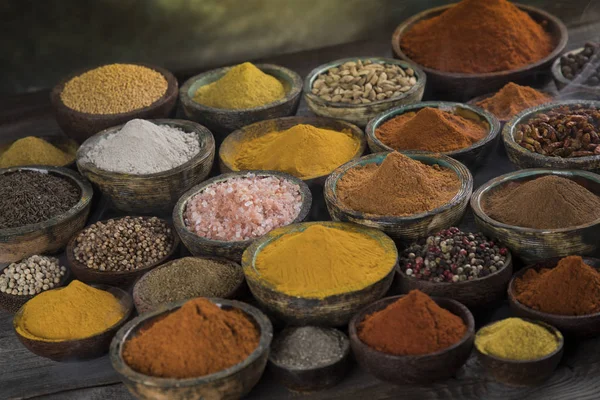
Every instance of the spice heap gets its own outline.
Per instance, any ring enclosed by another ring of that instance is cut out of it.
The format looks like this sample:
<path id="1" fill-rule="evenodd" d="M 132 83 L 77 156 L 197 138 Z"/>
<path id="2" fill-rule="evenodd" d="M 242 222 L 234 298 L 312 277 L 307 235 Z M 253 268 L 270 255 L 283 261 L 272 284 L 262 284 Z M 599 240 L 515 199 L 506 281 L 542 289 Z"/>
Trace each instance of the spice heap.
<path id="1" fill-rule="evenodd" d="M 360 323 L 357 329 L 360 340 L 375 350 L 394 355 L 419 355 L 433 353 L 447 348 L 461 340 L 467 331 L 467 327 L 461 318 L 440 307 L 428 296 L 418 290 L 413 290 L 407 295 L 402 297 L 382 310 L 369 315 Z"/>
<path id="2" fill-rule="evenodd" d="M 24 170 L 11 173 L 0 174 L 0 229 L 14 228 L 43 222 L 66 212 L 78 203 L 81 196 L 79 188 L 68 179 L 48 173 Z"/>
<path id="3" fill-rule="evenodd" d="M 125 311 L 118 299 L 109 292 L 97 289 L 75 280 L 66 287 L 47 291 L 39 294 L 25 304 L 17 325 L 16 329 L 19 334 L 30 339 L 42 341 L 63 341 L 87 338 L 103 332 L 117 324 L 124 317 Z"/>
<path id="4" fill-rule="evenodd" d="M 521 183 L 509 183 L 495 190 L 484 199 L 484 210 L 489 217 L 504 224 L 521 227 L 539 229 L 560 229 L 583 225 L 600 218 L 600 198 L 582 186 L 569 179 L 554 175 L 548 175 Z"/>
<path id="5" fill-rule="evenodd" d="M 371 163 L 361 167 L 352 168 L 345 173 L 336 185 L 337 195 L 342 204 L 353 210 L 374 214 L 388 216 L 407 216 L 435 209 L 447 203 L 457 194 L 461 184 L 460 180 L 454 171 L 436 165 L 430 166 L 396 152 L 388 154 L 381 165 Z"/>
<path id="6" fill-rule="evenodd" d="M 544 93 L 538 91 L 530 87 L 517 85 L 517 84 L 510 82 L 491 97 L 477 102 L 476 105 L 488 111 L 493 114 L 499 119 L 505 121 L 510 119 L 517 114 L 526 109 L 552 101 L 552 97 Z"/>
<path id="7" fill-rule="evenodd" d="M 337 67 L 331 68 L 317 77 L 313 84 L 311 92 L 324 100 L 337 103 L 364 104 L 400 96 L 411 89 L 417 82 L 414 70 L 410 68 L 404 69 L 400 65 L 374 62 L 370 60 L 356 60 L 347 62 Z"/>
<path id="8" fill-rule="evenodd" d="M 260 335 L 253 323 L 242 311 L 235 309 L 227 310 L 223 309 L 204 298 L 197 298 L 187 302 L 180 308 L 142 330 L 123 345 L 123 358 L 132 369 L 143 374 L 156 377 L 181 379 L 205 376 L 231 367 L 243 361 L 258 347 Z"/>
<path id="9" fill-rule="evenodd" d="M 348 340 L 343 333 L 335 329 L 310 326 L 286 328 L 274 339 L 270 352 L 270 360 L 278 365 L 288 369 L 311 369 L 324 367 L 332 364 L 342 359 L 349 345 Z"/>
<path id="10" fill-rule="evenodd" d="M 600 155 L 600 110 L 583 106 L 559 106 L 546 113 L 537 114 L 524 123 L 517 125 L 514 135 L 515 142 L 521 146 L 532 152 L 547 156 L 569 158 Z"/>
<path id="11" fill-rule="evenodd" d="M 200 147 L 198 136 L 194 133 L 188 133 L 176 128 L 166 125 L 157 125 L 149 121 L 139 119 L 135 119 L 126 123 L 118 132 L 102 137 L 94 145 L 83 157 L 83 161 L 92 163 L 98 168 L 103 170 L 120 173 L 140 174 L 151 174 L 170 170 L 187 162 L 200 152 Z"/>
<path id="12" fill-rule="evenodd" d="M 562 259 L 558 262 L 557 266 L 551 269 L 541 269 L 537 271 L 531 267 L 521 278 L 515 280 L 515 287 L 516 299 L 522 304 L 539 311 L 552 314 L 572 316 L 594 314 L 600 312 L 600 273 L 595 269 L 587 265 L 580 256 L 570 256 Z"/>
<path id="13" fill-rule="evenodd" d="M 60 95 L 62 102 L 68 107 L 80 112 L 94 114 L 112 114 L 125 113 L 149 106 L 158 100 L 167 92 L 168 82 L 162 74 L 150 68 L 137 65 L 125 64 L 110 64 L 91 70 L 69 80 L 65 85 Z"/>
<path id="14" fill-rule="evenodd" d="M 247 176 L 228 179 L 211 185 L 190 199 L 185 208 L 184 218 L 187 229 L 200 236 L 213 240 L 234 241 L 247 240 L 261 236 L 278 227 L 290 224 L 299 214 L 302 204 L 302 199 L 299 186 L 286 179 L 278 177 L 260 177 L 249 173 Z"/>
<path id="15" fill-rule="evenodd" d="M 528 14 L 506 0 L 464 0 L 437 16 L 417 23 L 401 38 L 400 47 L 411 59 L 422 65 L 441 71 L 463 73 L 485 73 L 517 69 L 536 62 L 549 55 L 553 49 L 552 39 L 542 26 L 532 19 Z"/>
<path id="16" fill-rule="evenodd" d="M 386 145 L 396 150 L 422 150 L 434 152 L 450 152 L 468 147 L 484 138 L 490 129 L 483 124 L 440 109 L 427 107 L 415 112 L 407 112 L 385 122 L 376 129 L 375 136 Z"/>
<path id="17" fill-rule="evenodd" d="M 250 139 L 242 143 L 233 163 L 236 170 L 275 170 L 289 173 L 302 179 L 308 179 L 329 174 L 336 168 L 348 161 L 354 156 L 359 147 L 359 143 L 350 134 L 331 130 L 318 128 L 305 124 L 300 124 L 283 131 L 275 131 L 259 137 Z"/>
<path id="18" fill-rule="evenodd" d="M 243 109 L 259 107 L 276 101 L 285 97 L 285 90 L 283 84 L 276 78 L 263 72 L 251 63 L 247 62 L 242 64 L 232 67 L 224 76 L 215 82 L 200 87 L 196 92 L 193 99 L 196 102 L 209 107 L 224 109 Z"/>
<path id="19" fill-rule="evenodd" d="M 596 86 L 600 85 L 600 69 L 598 66 L 598 56 L 600 53 L 600 45 L 596 43 L 586 43 L 583 50 L 576 54 L 570 54 L 562 56 L 560 60 L 560 66 L 562 75 L 568 80 L 572 80 L 579 76 L 590 64 L 595 67 L 585 79 L 584 84 L 592 86 Z"/>
<path id="20" fill-rule="evenodd" d="M 258 277 L 278 291 L 287 295 L 308 298 L 320 298 L 360 290 L 384 278 L 391 270 L 396 258 L 395 252 L 367 234 L 350 231 L 315 224 L 308 226 L 305 230 L 286 234 L 271 242 L 260 251 L 256 257 L 254 266 Z"/>
<path id="21" fill-rule="evenodd" d="M 523 360 L 521 361 L 533 360 L 542 358 L 556 351 L 559 345 L 559 340 L 562 336 L 557 337 L 552 331 L 541 325 L 518 318 L 508 318 L 492 324 L 483 328 L 477 332 L 475 339 L 475 345 L 481 353 L 490 355 L 509 360 Z"/>
<path id="22" fill-rule="evenodd" d="M 12 263 L 1 272 L 0 277 L 0 292 L 8 294 L 23 296 L 34 295 L 38 294 L 43 291 L 54 288 L 54 286 L 59 284 L 62 278 L 66 273 L 66 267 L 60 265 L 57 258 L 44 256 L 35 255 L 18 262 Z"/>
<path id="23" fill-rule="evenodd" d="M 74 161 L 74 155 L 66 153 L 44 140 L 36 137 L 29 136 L 16 141 L 4 152 L 0 156 L 0 168 L 6 168 L 20 166 L 33 165 L 64 166 Z"/>
<path id="24" fill-rule="evenodd" d="M 409 245 L 403 252 L 400 259 L 400 267 L 409 277 L 435 282 L 463 282 L 483 278 L 500 270 L 505 267 L 508 249 L 488 239 L 481 233 L 467 233 L 460 231 L 457 227 L 452 227 Z"/>
<path id="25" fill-rule="evenodd" d="M 78 234 L 74 244 L 73 254 L 76 260 L 89 268 L 101 271 L 129 271 L 143 268 L 158 262 L 168 255 L 173 245 L 171 229 L 163 220 L 155 217 L 127 217 L 94 223 Z"/>

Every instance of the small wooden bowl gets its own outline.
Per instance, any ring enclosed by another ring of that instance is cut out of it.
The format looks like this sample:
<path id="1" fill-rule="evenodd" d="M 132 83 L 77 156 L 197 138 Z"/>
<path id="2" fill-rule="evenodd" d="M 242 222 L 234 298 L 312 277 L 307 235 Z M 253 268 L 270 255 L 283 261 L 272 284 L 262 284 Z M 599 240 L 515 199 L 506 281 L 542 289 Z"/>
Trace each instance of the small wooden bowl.
<path id="1" fill-rule="evenodd" d="M 246 395 L 258 382 L 266 366 L 269 349 L 273 334 L 272 325 L 268 318 L 258 309 L 242 302 L 212 298 L 212 302 L 224 309 L 237 309 L 245 313 L 260 332 L 260 339 L 258 347 L 241 363 L 213 374 L 195 378 L 181 379 L 152 377 L 135 371 L 125 362 L 122 356 L 123 349 L 125 342 L 136 335 L 140 330 L 151 322 L 180 308 L 185 302 L 166 305 L 157 310 L 139 316 L 128 323 L 115 335 L 110 347 L 110 359 L 113 366 L 130 392 L 138 399 L 152 400 L 157 398 L 176 400 L 201 399 L 239 399 Z"/>
<path id="2" fill-rule="evenodd" d="M 244 253 L 242 257 L 242 265 L 250 291 L 263 309 L 291 325 L 310 325 L 335 327 L 347 324 L 354 314 L 364 306 L 383 297 L 390 287 L 394 276 L 394 269 L 397 264 L 397 251 L 394 242 L 381 231 L 353 224 L 340 222 L 306 222 L 275 229 L 252 244 Z M 389 272 L 378 281 L 360 290 L 326 297 L 322 299 L 293 296 L 280 292 L 262 279 L 254 264 L 257 256 L 269 243 L 286 234 L 302 231 L 312 225 L 318 225 L 327 227 L 341 229 L 352 232 L 368 235 L 379 242 L 386 251 L 393 252 L 395 256 L 395 263 L 389 266 Z"/>
<path id="3" fill-rule="evenodd" d="M 308 106 L 316 115 L 344 120 L 361 127 L 365 127 L 370 119 L 383 112 L 391 108 L 403 105 L 415 103 L 421 101 L 423 96 L 426 82 L 426 76 L 422 70 L 415 65 L 405 61 L 385 58 L 369 57 L 358 57 L 356 58 L 347 58 L 334 61 L 324 64 L 311 71 L 306 78 L 304 82 L 304 97 Z M 402 69 L 410 68 L 414 70 L 417 83 L 408 91 L 397 97 L 376 101 L 366 104 L 349 104 L 324 100 L 312 93 L 312 87 L 318 76 L 325 73 L 330 69 L 351 61 L 356 61 L 359 60 L 365 61 L 370 60 L 378 64 L 392 64 L 399 65 Z"/>
<path id="4" fill-rule="evenodd" d="M 546 329 L 556 337 L 559 344 L 555 351 L 541 358 L 530 360 L 515 360 L 505 359 L 489 354 L 484 354 L 475 346 L 475 350 L 478 358 L 488 374 L 496 381 L 511 386 L 531 386 L 540 384 L 551 376 L 560 362 L 563 354 L 564 340 L 562 335 L 559 330 L 550 325 L 543 322 L 529 319 L 524 320 L 538 325 Z M 493 325 L 494 322 L 485 326 Z"/>
<path id="5" fill-rule="evenodd" d="M 16 314 L 13 321 L 13 326 L 17 337 L 26 348 L 33 353 L 39 356 L 62 362 L 86 360 L 99 357 L 107 353 L 112 339 L 115 334 L 125 323 L 131 316 L 133 312 L 133 303 L 130 295 L 126 292 L 117 288 L 104 285 L 93 285 L 93 287 L 109 292 L 117 298 L 125 311 L 123 317 L 114 325 L 106 330 L 95 335 L 82 339 L 62 341 L 46 341 L 30 339 L 19 334 L 16 329 L 22 316 L 23 309 L 21 308 Z"/>
<path id="6" fill-rule="evenodd" d="M 473 177 L 467 168 L 459 162 L 447 156 L 423 152 L 416 152 L 406 151 L 404 155 L 428 165 L 438 164 L 455 172 L 461 181 L 461 185 L 457 193 L 449 203 L 435 209 L 414 215 L 402 217 L 394 216 L 383 216 L 361 212 L 347 208 L 337 197 L 337 183 L 345 174 L 350 169 L 374 163 L 381 164 L 389 153 L 378 153 L 365 156 L 347 163 L 335 170 L 326 181 L 324 189 L 324 196 L 328 211 L 334 221 L 352 222 L 381 230 L 396 240 L 409 242 L 427 236 L 440 230 L 458 224 L 465 212 L 473 189 Z"/>
<path id="7" fill-rule="evenodd" d="M 154 123 L 181 129 L 185 132 L 197 134 L 200 145 L 200 151 L 188 161 L 178 167 L 162 172 L 141 175 L 108 171 L 99 168 L 84 157 L 104 138 L 119 131 L 124 125 L 112 127 L 101 132 L 91 137 L 83 143 L 77 153 L 77 165 L 80 172 L 94 184 L 110 199 L 116 209 L 130 213 L 151 214 L 163 214 L 170 213 L 174 205 L 182 194 L 190 188 L 206 179 L 210 172 L 213 164 L 215 153 L 215 143 L 211 132 L 203 126 L 191 121 L 167 119 L 150 121 Z"/>
<path id="8" fill-rule="evenodd" d="M 369 121 L 366 130 L 367 139 L 370 150 L 374 153 L 395 150 L 382 142 L 376 135 L 376 130 L 384 123 L 402 114 L 409 112 L 417 112 L 422 109 L 427 107 L 440 109 L 474 121 L 486 124 L 489 127 L 487 135 L 479 141 L 468 147 L 452 151 L 441 153 L 457 160 L 461 162 L 471 169 L 473 169 L 480 165 L 489 155 L 494 149 L 498 135 L 500 131 L 500 123 L 495 116 L 479 107 L 459 103 L 432 101 L 434 102 L 423 102 L 391 109 L 381 114 Z M 403 153 L 411 150 L 397 150 Z"/>
<path id="9" fill-rule="evenodd" d="M 558 58 L 566 46 L 568 39 L 568 32 L 566 27 L 560 19 L 538 8 L 518 4 L 514 4 L 520 9 L 530 15 L 534 21 L 545 24 L 545 30 L 550 34 L 555 48 L 548 56 L 532 64 L 513 70 L 488 73 L 456 73 L 440 71 L 423 66 L 408 57 L 403 51 L 400 45 L 401 38 L 417 23 L 437 16 L 454 6 L 453 4 L 433 8 L 417 14 L 406 20 L 397 27 L 392 37 L 392 47 L 394 56 L 417 64 L 427 75 L 430 86 L 433 90 L 465 101 L 476 96 L 496 91 L 509 82 L 513 82 L 521 84 L 532 84 L 532 79 L 544 83 L 550 79 L 548 72 L 553 61 Z"/>
<path id="10" fill-rule="evenodd" d="M 302 87 L 302 81 L 299 75 L 291 70 L 280 66 L 269 64 L 258 64 L 255 66 L 263 72 L 276 78 L 283 84 L 286 94 L 284 98 L 259 107 L 242 109 L 222 109 L 205 106 L 192 100 L 196 92 L 201 87 L 214 82 L 223 77 L 232 67 L 220 68 L 194 76 L 185 82 L 179 93 L 184 112 L 187 118 L 198 122 L 208 127 L 215 135 L 218 143 L 222 142 L 226 135 L 235 130 L 258 121 L 288 116 L 295 115 L 300 102 Z"/>
<path id="11" fill-rule="evenodd" d="M 557 88 L 561 91 L 566 88 L 575 92 L 587 94 L 591 99 L 596 98 L 600 95 L 600 86 L 591 86 L 576 82 L 577 77 L 573 80 L 569 80 L 562 74 L 561 65 L 561 57 L 558 57 L 553 63 L 551 69 L 552 75 Z M 561 56 L 573 55 L 576 55 L 585 50 L 584 46 L 570 51 L 566 52 Z"/>
<path id="12" fill-rule="evenodd" d="M 583 338 L 592 337 L 596 337 L 600 335 L 600 313 L 578 316 L 571 316 L 552 314 L 539 311 L 531 308 L 521 303 L 516 299 L 515 282 L 517 279 L 521 279 L 528 269 L 533 268 L 537 270 L 544 268 L 554 268 L 557 264 L 560 258 L 553 258 L 536 262 L 538 263 L 526 267 L 515 273 L 509 284 L 508 291 L 508 298 L 510 307 L 513 313 L 517 316 L 530 319 L 542 321 L 555 327 L 565 334 Z M 583 257 L 584 263 L 600 271 L 600 259 L 594 258 Z"/>
<path id="13" fill-rule="evenodd" d="M 471 197 L 470 205 L 473 210 L 475 222 L 479 230 L 487 236 L 495 238 L 511 250 L 512 254 L 529 263 L 555 257 L 562 257 L 574 254 L 587 255 L 595 253 L 600 246 L 597 238 L 600 233 L 600 220 L 592 221 L 584 225 L 559 229 L 536 229 L 513 226 L 502 223 L 489 217 L 483 208 L 483 200 L 493 191 L 510 182 L 523 182 L 547 175 L 554 175 L 573 180 L 597 195 L 600 195 L 600 176 L 587 171 L 538 169 L 527 169 L 509 173 L 493 179 L 479 187 Z"/>
<path id="14" fill-rule="evenodd" d="M 600 156 L 592 156 L 569 158 L 546 156 L 533 152 L 519 145 L 514 138 L 518 125 L 526 122 L 536 115 L 546 113 L 553 109 L 563 106 L 573 106 L 582 105 L 587 107 L 600 109 L 600 101 L 582 100 L 570 100 L 566 101 L 555 102 L 531 108 L 522 112 L 505 124 L 502 135 L 507 154 L 511 162 L 519 168 L 538 168 L 587 170 L 595 172 L 600 172 Z"/>
<path id="15" fill-rule="evenodd" d="M 296 223 L 304 221 L 307 217 L 311 208 L 312 200 L 312 195 L 310 190 L 306 184 L 300 179 L 286 173 L 274 171 L 259 171 L 245 171 L 223 174 L 208 180 L 192 188 L 181 197 L 174 208 L 172 217 L 174 226 L 179 236 L 188 250 L 195 256 L 211 256 L 220 257 L 232 260 L 239 263 L 246 248 L 247 248 L 259 238 L 237 241 L 229 241 L 215 240 L 202 237 L 192 232 L 187 228 L 184 220 L 184 216 L 187 204 L 195 195 L 203 191 L 208 187 L 214 184 L 234 178 L 244 177 L 250 174 L 260 177 L 276 177 L 288 180 L 292 183 L 298 185 L 302 199 L 302 203 L 300 211 L 298 215 L 291 223 Z"/>
<path id="16" fill-rule="evenodd" d="M 88 138 L 98 132 L 113 126 L 123 124 L 130 120 L 135 119 L 168 118 L 173 111 L 176 105 L 178 89 L 178 82 L 172 73 L 163 68 L 140 63 L 128 63 L 132 65 L 138 65 L 152 69 L 162 74 L 167 81 L 168 85 L 166 92 L 162 97 L 149 106 L 138 109 L 129 112 L 114 114 L 92 114 L 77 111 L 65 105 L 62 101 L 60 96 L 65 85 L 69 81 L 73 78 L 99 67 L 90 68 L 71 75 L 60 82 L 54 87 L 50 95 L 50 100 L 58 123 L 62 130 L 70 137 L 80 143 L 84 142 Z"/>
<path id="17" fill-rule="evenodd" d="M 144 267 L 129 271 L 102 271 L 87 267 L 87 266 L 75 259 L 74 251 L 76 240 L 79 235 L 83 230 L 74 235 L 69 242 L 65 251 L 68 263 L 74 276 L 79 280 L 85 283 L 102 284 L 116 286 L 126 288 L 138 278 L 147 272 L 173 258 L 179 246 L 180 241 L 171 224 L 163 220 L 171 229 L 172 246 L 167 255 L 157 262 Z M 110 219 L 115 221 L 124 217 Z M 105 220 L 104 223 L 110 220 Z"/>
<path id="18" fill-rule="evenodd" d="M 79 144 L 72 139 L 65 136 L 50 135 L 46 136 L 38 136 L 39 139 L 42 139 L 66 153 L 72 156 L 73 161 L 65 165 L 57 166 L 58 167 L 63 167 L 73 169 L 75 169 L 75 160 L 76 154 Z M 11 142 L 0 145 L 0 158 L 2 155 L 15 141 Z"/>
<path id="19" fill-rule="evenodd" d="M 73 235 L 84 227 L 90 211 L 93 192 L 92 187 L 87 180 L 72 170 L 62 167 L 34 166 L 0 169 L 0 174 L 22 171 L 36 171 L 50 174 L 68 179 L 78 187 L 81 193 L 81 199 L 71 209 L 46 221 L 14 228 L 0 229 L 0 263 L 11 263 L 35 254 L 52 254 L 62 250 Z"/>
<path id="20" fill-rule="evenodd" d="M 474 339 L 474 318 L 465 306 L 453 300 L 444 298 L 432 298 L 441 307 L 460 317 L 468 328 L 464 337 L 458 342 L 447 348 L 431 354 L 399 356 L 378 351 L 370 347 L 361 340 L 358 335 L 358 326 L 367 316 L 383 309 L 405 295 L 383 298 L 382 299 L 366 307 L 353 317 L 349 326 L 349 333 L 352 350 L 359 365 L 377 378 L 381 380 L 396 384 L 429 384 L 433 381 L 451 378 L 467 360 L 472 350 Z M 399 336 L 403 332 L 398 332 Z"/>

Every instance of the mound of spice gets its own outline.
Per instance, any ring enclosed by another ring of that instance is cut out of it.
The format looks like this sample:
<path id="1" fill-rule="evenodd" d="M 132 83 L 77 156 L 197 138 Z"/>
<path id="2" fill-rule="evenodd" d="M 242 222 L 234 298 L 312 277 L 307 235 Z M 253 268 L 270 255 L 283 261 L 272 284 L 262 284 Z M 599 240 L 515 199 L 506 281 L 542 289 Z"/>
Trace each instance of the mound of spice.
<path id="1" fill-rule="evenodd" d="M 571 316 L 592 314 L 600 312 L 600 273 L 592 267 L 586 264 L 580 256 L 570 256 L 561 259 L 555 267 L 551 269 L 544 268 L 537 271 L 533 268 L 529 269 L 521 278 L 515 280 L 516 299 L 526 306 L 545 313 Z"/>
<path id="2" fill-rule="evenodd" d="M 285 89 L 282 83 L 276 78 L 263 72 L 259 68 L 248 62 L 232 67 L 224 76 L 215 82 L 200 87 L 196 92 L 193 98 L 194 101 L 206 106 L 223 109 L 243 109 L 259 107 L 276 101 L 285 97 Z"/>
<path id="3" fill-rule="evenodd" d="M 419 355 L 433 353 L 444 349 L 460 341 L 467 331 L 467 327 L 460 317 L 437 305 L 430 297 L 418 290 L 413 290 L 407 295 L 402 297 L 382 310 L 369 315 L 360 323 L 357 329 L 360 340 L 375 350 L 394 355 Z"/>
<path id="4" fill-rule="evenodd" d="M 114 114 L 128 112 L 149 106 L 161 98 L 167 91 L 168 83 L 164 76 L 159 72 L 143 66 L 127 64 L 110 64 L 93 69 L 73 78 L 66 83 L 60 95 L 62 102 L 68 107 L 80 112 L 94 114 Z"/>
<path id="5" fill-rule="evenodd" d="M 258 277 L 278 291 L 288 295 L 309 298 L 320 298 L 360 290 L 384 278 L 391 270 L 397 256 L 389 246 L 381 243 L 365 233 L 326 227 L 318 224 L 313 224 L 303 230 L 286 234 L 271 242 L 262 249 L 256 257 L 254 266 Z"/>
<path id="6" fill-rule="evenodd" d="M 510 119 L 517 114 L 526 109 L 552 101 L 552 97 L 544 93 L 538 91 L 530 87 L 517 85 L 517 84 L 510 82 L 491 97 L 477 102 L 476 105 L 483 108 L 493 114 L 499 119 L 504 121 Z"/>
<path id="7" fill-rule="evenodd" d="M 35 255 L 15 263 L 11 263 L 8 267 L 4 268 L 0 274 L 0 292 L 8 294 L 23 296 L 34 295 L 53 288 L 60 283 L 67 271 L 65 266 L 60 266 L 58 258 Z"/>
<path id="8" fill-rule="evenodd" d="M 553 332 L 544 326 L 518 318 L 508 318 L 487 326 L 479 330 L 475 337 L 475 345 L 481 353 L 490 355 L 509 360 L 519 360 L 523 361 L 540 359 L 556 351 L 559 345 L 559 341 L 562 335 L 558 336 Z"/>
<path id="9" fill-rule="evenodd" d="M 68 179 L 48 173 L 24 170 L 11 173 L 0 174 L 0 229 L 14 228 L 43 222 L 66 212 L 79 202 L 81 195 L 79 188 Z"/>
<path id="10" fill-rule="evenodd" d="M 388 216 L 407 216 L 435 209 L 447 203 L 457 194 L 461 184 L 460 180 L 454 171 L 443 168 L 438 165 L 427 165 L 396 152 L 388 154 L 380 165 L 373 163 L 360 167 L 352 168 L 345 173 L 336 185 L 337 195 L 342 204 L 351 209 L 367 213 Z"/>
<path id="11" fill-rule="evenodd" d="M 489 127 L 479 122 L 462 117 L 451 112 L 435 108 L 426 107 L 416 112 L 407 112 L 385 122 L 375 130 L 375 136 L 386 145 L 396 150 L 422 150 L 434 152 L 448 152 L 468 147 L 484 138 L 489 131 Z"/>
<path id="12" fill-rule="evenodd" d="M 235 168 L 239 170 L 274 170 L 288 173 L 302 179 L 308 179 L 329 174 L 336 168 L 348 161 L 354 156 L 359 147 L 359 142 L 348 133 L 319 128 L 305 124 L 300 124 L 284 131 L 275 131 L 256 138 L 249 139 L 240 146 L 233 162 Z"/>
<path id="13" fill-rule="evenodd" d="M 561 73 L 567 80 L 572 80 L 581 75 L 583 79 L 583 84 L 594 86 L 600 85 L 600 68 L 598 65 L 598 57 L 600 53 L 600 44 L 596 43 L 586 43 L 583 50 L 576 54 L 568 54 L 561 57 L 560 62 Z M 588 70 L 585 77 L 582 74 L 587 68 Z"/>
<path id="14" fill-rule="evenodd" d="M 19 166 L 32 165 L 64 166 L 74 161 L 75 157 L 74 154 L 69 154 L 56 147 L 44 140 L 40 138 L 29 136 L 16 141 L 4 152 L 0 156 L 0 168 L 6 168 Z"/>
<path id="15" fill-rule="evenodd" d="M 438 16 L 416 23 L 401 39 L 400 45 L 404 52 L 413 60 L 420 64 L 439 71 L 463 73 L 485 73 L 517 69 L 536 62 L 549 55 L 553 49 L 552 39 L 542 26 L 531 18 L 528 14 L 506 0 L 463 0 Z"/>
<path id="16" fill-rule="evenodd" d="M 234 241 L 247 240 L 261 236 L 278 227 L 290 224 L 299 214 L 302 203 L 302 199 L 299 186 L 286 179 L 278 177 L 260 177 L 249 173 L 247 176 L 228 179 L 211 185 L 190 199 L 185 208 L 184 218 L 187 229 L 200 236 L 213 240 Z"/>
<path id="17" fill-rule="evenodd" d="M 271 361 L 278 365 L 288 369 L 311 369 L 318 368 L 330 365 L 342 359 L 349 346 L 348 338 L 341 332 L 335 329 L 310 326 L 292 327 L 284 329 L 273 341 L 271 348 L 269 357 Z"/>
<path id="18" fill-rule="evenodd" d="M 469 281 L 485 277 L 498 271 L 505 267 L 508 249 L 500 246 L 495 242 L 488 239 L 481 233 L 465 233 L 455 227 L 451 227 L 410 245 L 402 252 L 399 265 L 406 275 L 419 279 L 435 282 L 458 282 Z"/>
<path id="19" fill-rule="evenodd" d="M 577 183 L 569 179 L 554 175 L 549 175 L 521 183 L 512 182 L 501 187 L 492 192 L 484 199 L 483 208 L 489 217 L 504 224 L 521 227 L 539 229 L 556 229 L 567 228 L 586 224 L 600 218 L 600 198 L 596 195 Z"/>
<path id="20" fill-rule="evenodd" d="M 199 377 L 218 372 L 231 367 L 243 361 L 258 347 L 260 335 L 252 321 L 242 311 L 235 309 L 225 310 L 204 298 L 197 298 L 187 302 L 179 309 L 158 320 L 146 328 L 142 329 L 123 345 L 123 358 L 132 369 L 143 374 L 156 377 L 181 379 Z"/>

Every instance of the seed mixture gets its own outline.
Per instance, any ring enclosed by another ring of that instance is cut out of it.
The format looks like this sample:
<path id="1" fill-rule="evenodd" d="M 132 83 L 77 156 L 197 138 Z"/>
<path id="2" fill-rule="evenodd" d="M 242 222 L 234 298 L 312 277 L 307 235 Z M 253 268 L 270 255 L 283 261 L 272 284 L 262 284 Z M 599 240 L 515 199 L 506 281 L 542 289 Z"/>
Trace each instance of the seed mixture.
<path id="1" fill-rule="evenodd" d="M 581 75 L 584 84 L 591 86 L 596 86 L 600 85 L 600 68 L 598 65 L 598 56 L 600 53 L 600 44 L 589 42 L 585 44 L 583 51 L 576 54 L 570 54 L 562 56 L 560 60 L 560 64 L 561 72 L 566 79 L 573 80 Z"/>
<path id="2" fill-rule="evenodd" d="M 286 368 L 293 369 L 310 369 L 322 367 L 333 364 L 343 358 L 345 351 L 348 347 L 348 340 L 343 333 L 335 329 L 310 326 L 285 328 L 273 341 L 270 352 L 270 359 L 277 364 Z"/>
<path id="3" fill-rule="evenodd" d="M 61 279 L 66 273 L 66 266 L 60 266 L 58 258 L 44 256 L 34 255 L 18 262 L 12 263 L 1 272 L 0 277 L 0 292 L 8 294 L 23 296 L 39 294 L 40 292 L 53 288 L 60 283 Z"/>

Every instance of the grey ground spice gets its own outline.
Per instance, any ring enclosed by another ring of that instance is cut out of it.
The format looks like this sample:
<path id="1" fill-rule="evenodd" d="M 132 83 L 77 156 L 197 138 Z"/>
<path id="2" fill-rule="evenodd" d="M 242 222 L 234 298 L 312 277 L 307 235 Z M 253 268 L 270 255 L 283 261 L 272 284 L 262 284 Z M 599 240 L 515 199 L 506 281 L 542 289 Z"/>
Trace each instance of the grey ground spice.
<path id="1" fill-rule="evenodd" d="M 300 369 L 310 369 L 325 366 L 340 360 L 344 356 L 344 352 L 347 345 L 347 338 L 340 332 L 334 329 L 330 329 L 310 326 L 305 327 L 291 328 L 284 329 L 275 339 L 271 348 L 271 359 L 276 363 L 287 368 Z"/>

